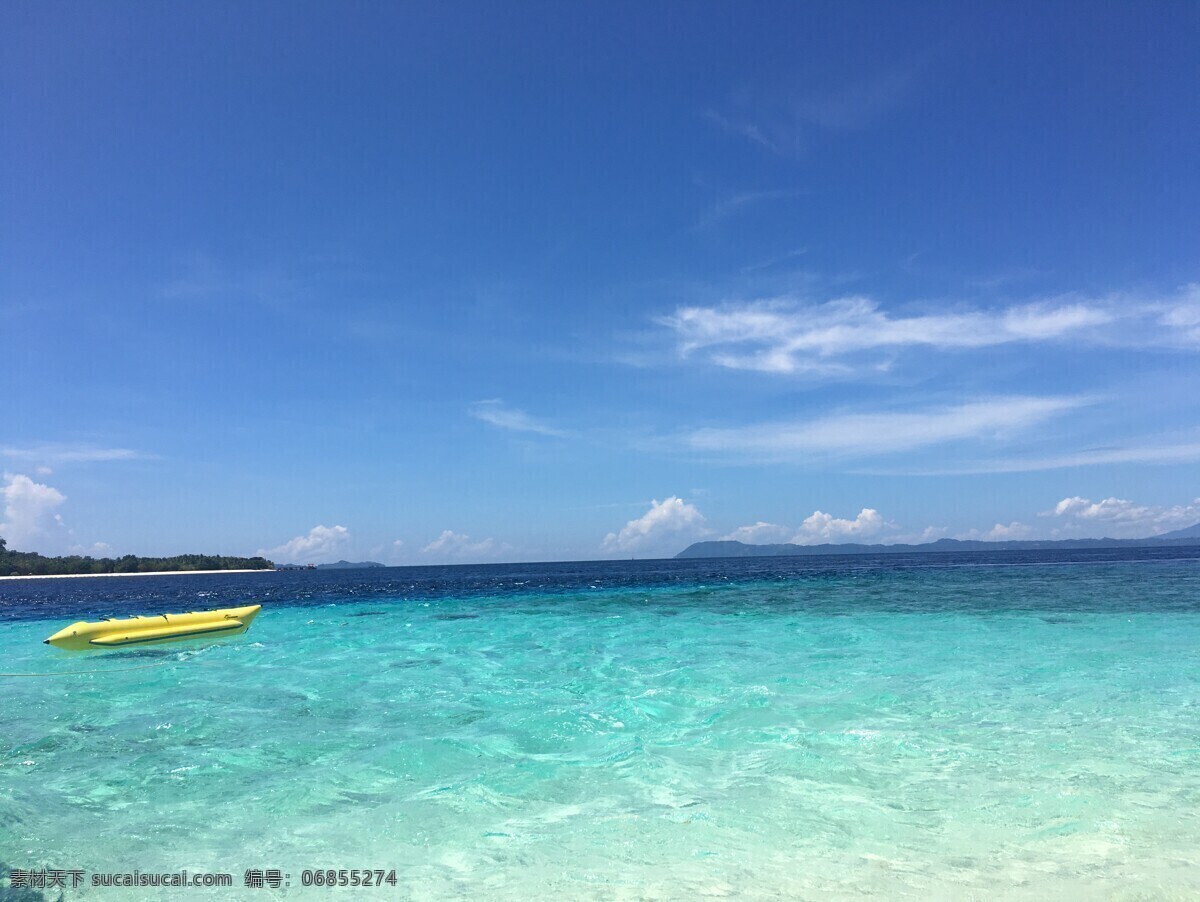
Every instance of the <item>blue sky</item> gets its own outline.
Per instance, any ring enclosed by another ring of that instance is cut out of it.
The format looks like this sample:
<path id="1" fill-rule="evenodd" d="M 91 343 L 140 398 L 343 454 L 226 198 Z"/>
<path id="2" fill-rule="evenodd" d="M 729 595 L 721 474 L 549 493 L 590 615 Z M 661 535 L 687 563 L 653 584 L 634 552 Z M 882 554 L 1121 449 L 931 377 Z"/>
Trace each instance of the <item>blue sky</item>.
<path id="1" fill-rule="evenodd" d="M 266 553 L 278 560 L 376 559 L 393 564 L 671 555 L 699 537 L 794 542 L 1151 535 L 1200 521 L 1200 90 L 1200 7 L 1186 3 L 646 4 L 14 3 L 0 9 L 0 326 L 3 330 L 0 531 L 12 547 L 55 553 Z"/>

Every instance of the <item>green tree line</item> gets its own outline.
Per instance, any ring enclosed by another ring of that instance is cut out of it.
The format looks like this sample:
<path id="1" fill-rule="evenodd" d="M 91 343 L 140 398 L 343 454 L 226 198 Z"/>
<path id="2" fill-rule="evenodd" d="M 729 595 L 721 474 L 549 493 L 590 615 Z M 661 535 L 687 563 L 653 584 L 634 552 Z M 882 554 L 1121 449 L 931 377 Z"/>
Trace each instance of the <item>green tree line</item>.
<path id="1" fill-rule="evenodd" d="M 57 557 L 47 557 L 35 552 L 8 551 L 6 541 L 0 536 L 0 576 L 19 575 L 53 575 L 129 573 L 168 571 L 233 570 L 240 569 L 251 570 L 274 569 L 274 563 L 262 557 L 245 558 L 233 556 L 190 554 L 167 557 L 142 557 L 127 555 L 116 558 L 96 558 L 76 555 Z"/>

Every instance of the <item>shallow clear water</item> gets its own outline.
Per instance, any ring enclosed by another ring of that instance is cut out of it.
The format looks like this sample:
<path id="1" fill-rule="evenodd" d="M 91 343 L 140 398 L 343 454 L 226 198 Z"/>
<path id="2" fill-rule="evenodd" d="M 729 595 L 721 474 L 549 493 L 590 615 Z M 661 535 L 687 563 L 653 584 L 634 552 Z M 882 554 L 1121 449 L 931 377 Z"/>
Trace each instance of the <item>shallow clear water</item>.
<path id="1" fill-rule="evenodd" d="M 419 898 L 688 898 L 995 897 L 1192 898 L 1200 891 L 1200 563 L 1186 553 L 1108 555 L 672 562 L 0 583 L 2 670 L 60 675 L 0 678 L 0 860 L 12 867 L 231 872 L 239 889 L 246 868 L 279 868 L 293 876 L 289 896 L 306 896 L 298 881 L 304 868 L 395 868 L 401 886 L 377 895 Z M 124 653 L 67 654 L 40 644 L 51 631 L 79 617 L 225 606 L 254 598 L 267 604 L 248 635 L 232 641 L 167 645 Z M 86 889 L 81 898 L 193 898 L 220 891 Z"/>

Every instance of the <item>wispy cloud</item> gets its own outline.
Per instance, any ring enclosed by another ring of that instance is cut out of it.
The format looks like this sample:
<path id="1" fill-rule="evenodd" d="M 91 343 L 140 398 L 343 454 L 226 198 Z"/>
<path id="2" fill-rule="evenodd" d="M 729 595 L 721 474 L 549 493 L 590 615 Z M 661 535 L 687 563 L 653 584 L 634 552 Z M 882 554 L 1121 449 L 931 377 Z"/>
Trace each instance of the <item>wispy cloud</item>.
<path id="1" fill-rule="evenodd" d="M 793 199 L 806 193 L 802 188 L 781 189 L 738 192 L 716 203 L 693 227 L 698 229 L 712 226 L 725 219 L 759 205 L 776 201 Z"/>
<path id="2" fill-rule="evenodd" d="M 799 460 L 811 455 L 866 456 L 906 451 L 961 440 L 1003 437 L 1045 422 L 1088 403 L 1084 398 L 1009 396 L 908 412 L 847 413 L 808 420 L 762 423 L 742 427 L 697 429 L 683 436 L 682 442 L 692 450 L 725 453 L 757 460 Z"/>
<path id="3" fill-rule="evenodd" d="M 742 267 L 741 271 L 746 274 L 759 272 L 770 269 L 804 256 L 808 253 L 808 248 L 799 247 L 780 254 L 758 260 Z"/>
<path id="4" fill-rule="evenodd" d="M 965 475 L 1030 472 L 1088 466 L 1122 464 L 1158 464 L 1167 465 L 1200 461 L 1200 442 L 1160 442 L 1147 438 L 1141 443 L 1129 446 L 1079 450 L 1056 455 L 1026 458 L 1010 457 L 970 462 L 961 465 L 904 471 L 908 475 Z"/>
<path id="5" fill-rule="evenodd" d="M 1024 266 L 1015 266 L 967 279 L 965 284 L 970 287 L 990 292 L 1010 288 L 1015 285 L 1034 279 L 1040 274 L 1038 270 L 1032 267 Z"/>
<path id="6" fill-rule="evenodd" d="M 1101 298 L 1059 297 L 988 309 L 961 308 L 947 313 L 896 314 L 883 309 L 876 301 L 862 295 L 809 304 L 792 297 L 726 303 L 718 306 L 682 306 L 656 321 L 674 335 L 677 355 L 729 368 L 780 374 L 851 374 L 865 365 L 875 368 L 877 360 L 864 355 L 918 348 L 950 352 L 1003 345 L 1066 342 L 1101 346 L 1154 347 L 1200 350 L 1200 284 L 1190 284 L 1171 296 L 1154 298 L 1114 295 Z"/>
<path id="7" fill-rule="evenodd" d="M 795 105 L 795 116 L 798 123 L 813 125 L 833 132 L 861 129 L 874 123 L 901 103 L 907 95 L 913 83 L 912 71 L 893 69 L 848 82 L 832 90 L 810 93 L 798 100 Z"/>
<path id="8" fill-rule="evenodd" d="M 704 118 L 725 132 L 742 138 L 769 152 L 781 155 L 799 153 L 814 133 L 837 133 L 860 130 L 872 126 L 902 104 L 911 93 L 914 82 L 913 70 L 905 68 L 892 68 L 842 82 L 834 87 L 791 89 L 777 87 L 740 96 L 720 109 L 708 108 L 703 113 Z"/>
<path id="9" fill-rule="evenodd" d="M 730 118 L 712 109 L 707 109 L 702 113 L 705 119 L 728 133 L 742 137 L 774 153 L 782 153 L 784 149 L 768 136 L 761 127 L 751 122 L 741 119 Z"/>
<path id="10" fill-rule="evenodd" d="M 1116 319 L 1109 311 L 1081 303 L 1055 305 L 1046 303 L 1027 304 L 999 311 L 893 316 L 866 297 L 852 297 L 809 306 L 785 300 L 763 301 L 712 307 L 682 307 L 658 321 L 676 334 L 678 354 L 685 357 L 700 353 L 710 362 L 724 367 L 785 374 L 851 370 L 849 363 L 838 360 L 861 352 L 910 347 L 929 347 L 944 350 L 979 348 L 1017 342 L 1035 342 L 1082 336 Z"/>
<path id="11" fill-rule="evenodd" d="M 273 310 L 294 310 L 297 303 L 311 296 L 313 285 L 334 277 L 341 280 L 354 275 L 349 259 L 333 255 L 314 255 L 291 258 L 283 265 L 271 263 L 253 266 L 239 265 L 202 252 L 194 252 L 177 261 L 177 271 L 174 277 L 158 285 L 158 296 L 167 302 L 200 304 L 237 302 L 257 304 Z"/>
<path id="12" fill-rule="evenodd" d="M 564 437 L 568 435 L 566 431 L 555 428 L 541 420 L 533 417 L 521 409 L 508 407 L 500 398 L 478 401 L 469 408 L 468 413 L 473 417 L 489 424 L 508 430 L 533 433 L 553 437 Z"/>
<path id="13" fill-rule="evenodd" d="M 153 458 L 153 455 L 127 448 L 112 448 L 89 445 L 54 444 L 50 443 L 23 447 L 13 446 L 0 446 L 0 457 L 46 464 L 81 463 L 121 461 Z"/>
<path id="14" fill-rule="evenodd" d="M 1192 343 L 1200 344 L 1200 284 L 1189 285 L 1186 292 L 1174 303 L 1168 306 L 1161 316 L 1161 321 L 1164 326 L 1179 331 L 1185 340 Z"/>

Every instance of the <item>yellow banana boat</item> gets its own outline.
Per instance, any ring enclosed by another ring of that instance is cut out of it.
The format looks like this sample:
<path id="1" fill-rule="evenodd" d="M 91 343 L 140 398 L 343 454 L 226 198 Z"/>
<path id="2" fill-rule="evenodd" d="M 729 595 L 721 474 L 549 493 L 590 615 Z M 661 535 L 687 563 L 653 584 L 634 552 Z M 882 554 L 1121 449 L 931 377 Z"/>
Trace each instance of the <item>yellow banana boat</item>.
<path id="1" fill-rule="evenodd" d="M 244 607 L 178 614 L 168 614 L 120 619 L 113 618 L 99 622 L 78 622 L 64 628 L 43 641 L 62 649 L 75 650 L 114 648 L 195 638 L 231 636 L 244 633 L 261 610 L 261 604 Z"/>

